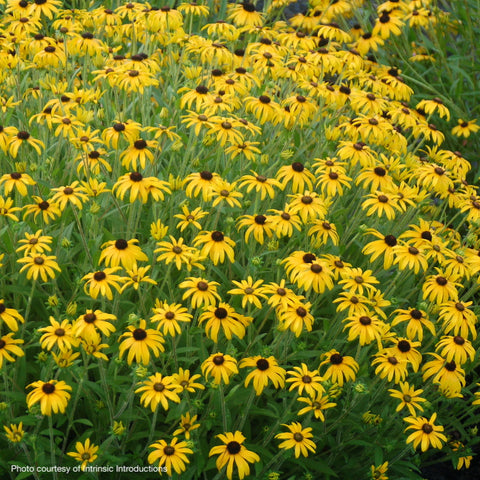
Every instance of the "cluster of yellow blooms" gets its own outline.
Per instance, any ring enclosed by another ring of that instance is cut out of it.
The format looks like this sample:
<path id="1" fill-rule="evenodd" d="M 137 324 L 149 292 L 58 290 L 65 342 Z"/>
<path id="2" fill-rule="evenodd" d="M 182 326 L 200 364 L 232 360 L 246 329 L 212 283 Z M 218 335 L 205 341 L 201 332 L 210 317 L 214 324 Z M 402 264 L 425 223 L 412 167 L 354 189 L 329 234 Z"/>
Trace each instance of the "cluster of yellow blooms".
<path id="1" fill-rule="evenodd" d="M 399 68 L 378 63 L 370 55 L 407 27 L 431 29 L 447 18 L 433 14 L 430 0 L 389 1 L 379 4 L 374 25 L 352 25 L 351 19 L 363 0 L 313 0 L 307 13 L 296 15 L 288 22 L 273 19 L 290 2 L 275 0 L 262 12 L 249 2 L 229 4 L 222 20 L 214 4 L 181 3 L 177 9 L 132 1 L 112 9 L 66 10 L 58 0 L 29 1 L 4 0 L 0 28 L 0 266 L 2 270 L 0 310 L 0 368 L 26 355 L 25 342 L 50 366 L 41 373 L 52 380 L 31 382 L 26 400 L 30 410 L 39 402 L 42 415 L 65 412 L 77 387 L 67 384 L 69 368 L 95 362 L 105 388 L 105 367 L 126 357 L 125 372 L 135 361 L 149 378 L 133 384 L 142 406 L 155 412 L 184 402 L 172 439 L 155 441 L 147 461 L 180 474 L 186 470 L 202 409 L 194 412 L 188 396 L 214 389 L 222 390 L 245 368 L 244 388 L 253 387 L 250 403 L 268 391 L 283 390 L 303 407 L 297 413 L 325 422 L 326 409 L 335 409 L 343 388 L 360 378 L 377 377 L 394 388 L 382 391 L 394 411 L 408 410 L 407 442 L 424 451 L 448 441 L 434 411 L 429 418 L 418 416 L 428 402 L 417 382 L 446 399 L 462 398 L 476 356 L 477 318 L 473 297 L 480 283 L 480 198 L 477 187 L 466 182 L 472 165 L 460 152 L 441 148 L 446 136 L 432 122 L 450 122 L 450 110 L 439 97 L 413 102 L 413 90 L 405 83 Z M 217 437 L 224 444 L 211 447 L 209 454 L 231 480 L 235 466 L 241 480 L 261 458 L 244 446 L 243 420 Z M 296 458 L 314 453 L 323 430 L 293 421 L 279 434 L 280 419 L 266 437 L 282 440 L 278 448 L 293 451 Z M 53 292 L 76 306 L 48 315 L 32 299 Z M 85 467 L 103 452 L 87 438 L 68 453 Z M 459 119 L 451 134 L 466 137 L 480 129 L 474 121 Z M 23 441 L 23 422 L 4 427 L 10 442 Z M 14 282 L 32 289 L 26 306 L 15 299 Z M 303 363 L 293 347 L 303 340 L 315 353 Z M 175 348 L 201 344 L 193 361 Z M 386 479 L 387 463 L 372 468 L 372 478 Z"/>

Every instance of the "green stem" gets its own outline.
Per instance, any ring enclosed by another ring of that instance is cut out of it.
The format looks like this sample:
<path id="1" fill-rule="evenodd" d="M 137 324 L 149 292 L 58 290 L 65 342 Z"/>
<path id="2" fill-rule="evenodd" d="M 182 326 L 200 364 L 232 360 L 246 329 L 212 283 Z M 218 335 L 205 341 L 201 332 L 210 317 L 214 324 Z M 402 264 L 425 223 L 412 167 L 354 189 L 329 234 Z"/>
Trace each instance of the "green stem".
<path id="1" fill-rule="evenodd" d="M 55 446 L 53 430 L 53 422 L 51 414 L 50 416 L 49 414 L 48 418 L 50 445 L 51 466 L 56 466 Z M 53 480 L 57 480 L 57 474 L 54 470 L 53 475 Z"/>

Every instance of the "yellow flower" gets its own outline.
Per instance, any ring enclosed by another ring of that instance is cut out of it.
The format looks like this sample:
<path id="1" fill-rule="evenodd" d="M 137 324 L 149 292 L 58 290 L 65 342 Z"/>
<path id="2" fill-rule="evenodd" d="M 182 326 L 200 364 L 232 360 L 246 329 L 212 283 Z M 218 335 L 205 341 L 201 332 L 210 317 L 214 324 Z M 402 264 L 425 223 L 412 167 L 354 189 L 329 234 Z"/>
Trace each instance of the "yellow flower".
<path id="1" fill-rule="evenodd" d="M 413 442 L 413 446 L 415 450 L 420 445 L 422 452 L 424 452 L 431 446 L 440 449 L 442 448 L 442 441 L 446 443 L 447 439 L 443 432 L 444 428 L 434 424 L 438 413 L 433 413 L 430 419 L 422 417 L 407 417 L 403 419 L 410 424 L 405 430 L 406 431 L 411 429 L 415 431 L 409 435 L 406 441 L 407 444 Z"/>
<path id="2" fill-rule="evenodd" d="M 4 428 L 6 437 L 13 443 L 18 443 L 22 441 L 25 434 L 24 430 L 23 429 L 23 422 L 21 422 L 17 425 L 13 423 L 10 424 L 10 428 L 5 425 L 2 427 Z"/>
<path id="3" fill-rule="evenodd" d="M 72 457 L 79 462 L 81 462 L 81 470 L 84 471 L 88 463 L 92 463 L 96 460 L 98 456 L 96 454 L 99 449 L 99 447 L 92 443 L 90 443 L 90 439 L 88 437 L 83 444 L 80 442 L 76 442 L 75 449 L 76 447 L 76 452 L 69 452 L 66 454 Z"/>
<path id="4" fill-rule="evenodd" d="M 306 458 L 309 454 L 309 451 L 315 454 L 316 448 L 315 443 L 311 440 L 313 437 L 312 428 L 303 428 L 299 422 L 294 422 L 289 425 L 283 423 L 282 425 L 288 428 L 289 432 L 282 433 L 275 435 L 275 438 L 285 440 L 278 446 L 282 449 L 294 449 L 295 459 L 302 455 Z"/>
<path id="5" fill-rule="evenodd" d="M 178 474 L 180 474 L 186 470 L 186 464 L 190 462 L 185 454 L 192 454 L 193 452 L 188 446 L 187 442 L 178 440 L 175 436 L 169 444 L 164 440 L 159 440 L 148 447 L 156 449 L 150 453 L 148 457 L 148 462 L 152 464 L 158 461 L 158 467 L 166 467 L 168 474 L 172 473 L 173 469 Z"/>
<path id="6" fill-rule="evenodd" d="M 47 282 L 49 278 L 54 279 L 56 275 L 54 270 L 61 272 L 61 270 L 56 261 L 56 256 L 47 256 L 42 253 L 38 253 L 38 254 L 21 258 L 16 262 L 25 264 L 20 270 L 20 272 L 27 270 L 27 279 L 37 280 L 39 276 L 45 282 Z"/>
<path id="7" fill-rule="evenodd" d="M 71 386 L 67 385 L 64 381 L 50 380 L 49 382 L 37 381 L 28 385 L 27 388 L 34 388 L 27 396 L 27 405 L 30 409 L 36 403 L 40 402 L 41 414 L 49 416 L 53 413 L 64 413 L 71 395 L 67 392 L 72 390 Z"/>
<path id="8" fill-rule="evenodd" d="M 209 457 L 215 455 L 219 455 L 216 461 L 217 470 L 221 471 L 226 466 L 226 474 L 228 479 L 231 480 L 233 476 L 233 467 L 237 466 L 239 479 L 241 480 L 250 474 L 250 468 L 249 463 L 259 462 L 260 458 L 257 454 L 247 449 L 243 444 L 245 438 L 240 431 L 235 431 L 234 433 L 228 432 L 216 436 L 224 443 L 224 445 L 212 447 L 209 453 Z"/>
<path id="9" fill-rule="evenodd" d="M 168 376 L 163 376 L 159 373 L 155 373 L 154 375 L 149 377 L 148 380 L 144 381 L 142 386 L 136 389 L 135 393 L 143 392 L 140 401 L 146 409 L 149 405 L 153 413 L 156 410 L 158 405 L 161 404 L 165 411 L 169 409 L 169 401 L 177 403 L 180 403 L 180 398 L 177 393 L 180 387 L 174 382 L 172 377 Z"/>

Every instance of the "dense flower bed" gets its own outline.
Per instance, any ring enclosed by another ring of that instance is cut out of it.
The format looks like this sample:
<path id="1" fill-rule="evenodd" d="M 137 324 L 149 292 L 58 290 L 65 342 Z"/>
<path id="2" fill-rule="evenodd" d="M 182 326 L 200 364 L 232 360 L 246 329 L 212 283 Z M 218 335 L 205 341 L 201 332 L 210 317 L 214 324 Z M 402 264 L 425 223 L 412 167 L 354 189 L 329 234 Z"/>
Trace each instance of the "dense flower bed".
<path id="1" fill-rule="evenodd" d="M 374 2 L 313 0 L 307 13 L 281 20 L 288 0 L 267 1 L 260 12 L 252 3 L 207 2 L 157 6 L 142 2 L 78 5 L 66 10 L 58 0 L 0 2 L 0 290 L 1 445 L 0 470 L 13 478 L 56 478 L 67 471 L 79 478 L 124 478 L 136 469 L 184 479 L 263 478 L 420 478 L 418 466 L 439 449 L 459 469 L 469 467 L 476 443 L 479 399 L 477 324 L 480 259 L 480 197 L 471 182 L 473 165 L 456 149 L 443 146 L 475 135 L 480 127 L 458 107 L 436 97 L 418 97 L 397 63 L 381 63 L 382 54 L 418 32 L 432 40 L 441 32 L 459 33 L 450 16 L 428 0 Z M 418 47 L 410 62 L 433 62 L 427 51 Z"/>

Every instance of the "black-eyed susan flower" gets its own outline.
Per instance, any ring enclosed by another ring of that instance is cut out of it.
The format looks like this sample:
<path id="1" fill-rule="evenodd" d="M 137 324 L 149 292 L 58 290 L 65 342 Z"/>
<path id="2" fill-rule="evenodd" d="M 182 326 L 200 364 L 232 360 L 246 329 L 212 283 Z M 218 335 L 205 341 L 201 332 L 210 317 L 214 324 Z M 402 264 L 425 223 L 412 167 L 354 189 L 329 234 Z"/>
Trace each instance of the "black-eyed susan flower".
<path id="1" fill-rule="evenodd" d="M 476 118 L 468 121 L 461 119 L 457 120 L 458 125 L 454 127 L 451 131 L 452 135 L 459 137 L 468 138 L 472 133 L 476 133 L 479 129 L 480 131 L 480 126 L 476 125 Z"/>
<path id="2" fill-rule="evenodd" d="M 330 380 L 342 387 L 345 381 L 355 381 L 355 376 L 359 369 L 359 366 L 353 357 L 341 355 L 337 350 L 334 349 L 321 355 L 325 358 L 320 364 L 320 366 L 325 365 L 329 365 L 323 375 L 323 380 Z"/>
<path id="3" fill-rule="evenodd" d="M 25 340 L 21 339 L 16 339 L 12 338 L 14 333 L 8 333 L 0 338 L 0 369 L 2 368 L 4 359 L 11 362 L 15 362 L 15 358 L 11 355 L 15 355 L 18 357 L 24 356 L 24 351 L 17 345 L 23 344 Z"/>
<path id="4" fill-rule="evenodd" d="M 214 447 L 210 449 L 209 456 L 219 455 L 216 461 L 217 470 L 221 471 L 226 465 L 226 474 L 228 479 L 232 480 L 234 466 L 236 466 L 240 480 L 246 476 L 250 475 L 250 468 L 249 463 L 255 463 L 260 461 L 260 457 L 255 453 L 247 449 L 243 444 L 246 439 L 242 433 L 238 430 L 233 433 L 229 432 L 215 436 L 223 442 L 223 445 Z"/>
<path id="5" fill-rule="evenodd" d="M 191 437 L 191 431 L 192 431 L 200 427 L 200 424 L 195 422 L 198 420 L 198 415 L 191 416 L 188 411 L 185 415 L 181 415 L 181 419 L 179 424 L 179 428 L 176 429 L 173 433 L 174 436 L 181 435 L 183 434 L 188 441 Z"/>
<path id="6" fill-rule="evenodd" d="M 343 320 L 346 324 L 343 330 L 348 329 L 348 341 L 352 341 L 358 338 L 360 345 L 367 345 L 380 338 L 382 334 L 382 321 L 376 316 L 370 313 L 367 314 L 350 316 Z"/>
<path id="7" fill-rule="evenodd" d="M 235 242 L 220 231 L 202 231 L 194 238 L 194 246 L 201 246 L 200 254 L 211 259 L 214 265 L 225 262 L 226 257 L 232 264 L 234 261 L 234 250 Z"/>
<path id="8" fill-rule="evenodd" d="M 423 298 L 427 299 L 431 302 L 440 304 L 445 303 L 451 300 L 458 300 L 458 294 L 457 287 L 461 287 L 460 283 L 456 282 L 457 278 L 456 277 L 445 275 L 440 269 L 436 268 L 437 274 L 428 276 L 422 286 Z"/>
<path id="9" fill-rule="evenodd" d="M 218 207 L 225 204 L 231 207 L 241 207 L 240 199 L 244 196 L 236 190 L 236 182 L 231 183 L 221 180 L 212 187 L 211 197 L 212 203 L 212 207 Z"/>
<path id="10" fill-rule="evenodd" d="M 332 301 L 338 304 L 336 310 L 337 312 L 341 312 L 347 310 L 348 317 L 360 315 L 368 315 L 371 305 L 371 304 L 368 298 L 362 295 L 357 294 L 350 292 L 340 292 L 337 298 Z"/>
<path id="11" fill-rule="evenodd" d="M 470 341 L 458 335 L 454 336 L 442 336 L 440 341 L 436 345 L 435 350 L 441 350 L 440 355 L 447 360 L 447 362 L 453 361 L 457 364 L 461 365 L 465 363 L 469 357 L 472 362 L 475 356 L 475 351 Z"/>
<path id="12" fill-rule="evenodd" d="M 116 330 L 114 326 L 111 322 L 117 319 L 115 315 L 103 312 L 100 310 L 87 309 L 85 313 L 78 317 L 73 325 L 73 334 L 85 341 L 92 341 L 98 338 L 99 332 L 108 337 Z"/>
<path id="13" fill-rule="evenodd" d="M 139 137 L 142 128 L 140 124 L 132 120 L 128 120 L 124 122 L 121 122 L 115 119 L 113 126 L 105 129 L 102 133 L 102 137 L 105 142 L 107 146 L 111 146 L 113 149 L 117 149 L 119 141 L 123 139 L 127 140 L 132 145 Z"/>
<path id="14" fill-rule="evenodd" d="M 122 287 L 121 292 L 122 293 L 128 288 L 132 286 L 135 290 L 139 289 L 141 283 L 147 283 L 152 285 L 156 285 L 158 283 L 147 275 L 147 273 L 150 270 L 151 266 L 141 267 L 135 264 L 134 264 L 132 268 L 127 270 L 128 277 L 124 277 L 124 283 Z"/>
<path id="15" fill-rule="evenodd" d="M 302 163 L 297 161 L 290 165 L 281 167 L 277 172 L 276 179 L 284 189 L 287 185 L 291 184 L 292 193 L 304 192 L 306 190 L 312 190 L 315 177 Z"/>
<path id="16" fill-rule="evenodd" d="M 58 205 L 54 202 L 45 200 L 38 196 L 32 196 L 32 200 L 36 203 L 24 206 L 25 213 L 24 214 L 24 218 L 32 214 L 35 222 L 37 218 L 40 215 L 43 221 L 48 225 L 52 219 L 53 220 L 61 215 L 61 211 Z M 0 204 L 2 199 L 0 197 Z"/>
<path id="17" fill-rule="evenodd" d="M 220 302 L 218 307 L 212 306 L 208 306 L 204 307 L 204 311 L 199 318 L 199 324 L 206 322 L 205 329 L 207 337 L 212 339 L 217 344 L 219 331 L 222 330 L 225 336 L 229 341 L 234 335 L 240 339 L 244 337 L 246 328 L 253 320 L 253 318 L 236 313 L 232 307 L 226 303 Z"/>
<path id="18" fill-rule="evenodd" d="M 309 427 L 305 428 L 298 422 L 293 422 L 290 424 L 281 424 L 288 428 L 289 432 L 286 432 L 275 435 L 274 437 L 284 441 L 279 445 L 279 449 L 294 449 L 295 458 L 299 458 L 300 454 L 306 457 L 309 455 L 309 451 L 315 454 L 316 446 L 312 439 L 313 438 L 312 429 Z"/>
<path id="19" fill-rule="evenodd" d="M 299 215 L 304 224 L 317 219 L 324 219 L 327 213 L 327 208 L 325 200 L 315 192 L 306 191 L 303 193 L 289 195 L 292 199 L 290 203 L 291 212 Z"/>
<path id="20" fill-rule="evenodd" d="M 40 277 L 46 283 L 49 279 L 54 279 L 56 275 L 55 271 L 62 272 L 58 265 L 56 256 L 48 256 L 42 253 L 38 253 L 36 254 L 27 256 L 17 260 L 18 263 L 22 263 L 24 264 L 20 270 L 20 273 L 27 270 L 27 278 L 28 280 L 32 279 L 36 281 Z"/>
<path id="21" fill-rule="evenodd" d="M 404 322 L 408 322 L 406 328 L 406 336 L 411 340 L 418 338 L 419 342 L 423 340 L 423 327 L 430 331 L 431 335 L 435 335 L 435 325 L 428 319 L 428 315 L 424 311 L 414 308 L 408 309 L 398 309 L 394 311 L 394 316 L 391 325 L 394 326 Z"/>
<path id="22" fill-rule="evenodd" d="M 151 318 L 151 321 L 157 325 L 157 329 L 163 331 L 163 335 L 169 335 L 173 337 L 181 333 L 182 330 L 179 322 L 187 323 L 191 321 L 193 317 L 188 311 L 188 309 L 179 304 L 169 304 L 167 301 L 161 302 L 156 298 L 155 306 L 152 310 L 154 314 Z"/>
<path id="23" fill-rule="evenodd" d="M 0 318 L 1 322 L 6 324 L 7 328 L 13 332 L 16 332 L 18 329 L 18 322 L 24 323 L 24 318 L 16 309 L 10 308 L 6 306 L 3 299 L 0 299 Z"/>
<path id="24" fill-rule="evenodd" d="M 448 334 L 459 335 L 467 339 L 470 335 L 474 340 L 477 337 L 476 324 L 478 320 L 474 312 L 468 307 L 472 306 L 473 302 L 467 302 L 451 300 L 441 305 L 439 311 L 439 318 L 443 323 L 444 329 L 444 333 Z"/>
<path id="25" fill-rule="evenodd" d="M 379 282 L 372 273 L 371 269 L 364 271 L 360 268 L 348 268 L 345 273 L 344 277 L 339 282 L 345 290 L 362 295 L 366 292 L 370 292 L 376 290 L 375 284 L 378 284 Z"/>
<path id="26" fill-rule="evenodd" d="M 191 226 L 201 230 L 202 226 L 198 221 L 208 215 L 208 213 L 204 211 L 199 207 L 189 211 L 189 207 L 186 205 L 182 205 L 182 214 L 175 214 L 174 217 L 180 219 L 180 221 L 176 226 L 182 233 L 187 227 Z"/>
<path id="27" fill-rule="evenodd" d="M 27 186 L 35 185 L 36 183 L 28 174 L 15 172 L 8 174 L 4 174 L 0 179 L 0 185 L 3 185 L 4 189 L 4 193 L 7 197 L 14 189 L 19 192 L 22 196 L 26 196 L 28 193 Z"/>
<path id="28" fill-rule="evenodd" d="M 375 358 L 372 362 L 372 366 L 377 365 L 374 373 L 384 380 L 385 377 L 388 381 L 392 381 L 396 384 L 404 380 L 408 374 L 407 367 L 407 359 L 397 357 L 394 352 L 389 352 L 387 348 L 375 354 Z"/>
<path id="29" fill-rule="evenodd" d="M 268 211 L 273 213 L 276 215 L 271 215 L 270 217 L 275 233 L 278 238 L 285 237 L 292 237 L 294 230 L 301 231 L 302 224 L 299 214 L 293 213 L 291 207 L 287 204 L 283 210 L 269 209 Z"/>
<path id="30" fill-rule="evenodd" d="M 81 470 L 84 471 L 88 463 L 93 463 L 98 457 L 97 453 L 100 447 L 90 442 L 90 438 L 87 438 L 84 443 L 80 442 L 76 442 L 75 447 L 76 451 L 71 452 L 67 452 L 67 454 L 79 462 Z"/>
<path id="31" fill-rule="evenodd" d="M 285 375 L 286 371 L 281 367 L 279 367 L 276 359 L 272 356 L 265 358 L 260 355 L 242 359 L 239 365 L 240 368 L 251 367 L 255 368 L 247 376 L 245 380 L 245 387 L 247 387 L 251 381 L 257 396 L 260 395 L 267 386 L 270 381 L 276 389 L 281 388 L 285 386 Z"/>
<path id="32" fill-rule="evenodd" d="M 191 305 L 193 309 L 202 306 L 214 305 L 216 301 L 221 299 L 217 291 L 218 282 L 211 281 L 198 277 L 188 277 L 186 280 L 180 283 L 179 287 L 183 289 L 187 289 L 181 298 L 184 300 L 191 297 Z"/>
<path id="33" fill-rule="evenodd" d="M 310 371 L 305 363 L 302 363 L 300 367 L 293 367 L 293 370 L 287 371 L 287 374 L 291 377 L 286 380 L 287 383 L 291 383 L 289 390 L 290 391 L 297 389 L 298 394 L 301 395 L 305 391 L 308 395 L 313 396 L 320 394 L 325 393 L 325 389 L 321 382 L 325 379 L 320 375 L 318 370 Z"/>
<path id="34" fill-rule="evenodd" d="M 231 376 L 238 373 L 237 362 L 232 356 L 218 352 L 217 353 L 210 355 L 201 365 L 202 372 L 206 379 L 211 376 L 215 384 L 220 384 L 223 380 L 224 384 L 228 384 Z"/>
<path id="35" fill-rule="evenodd" d="M 25 232 L 25 239 L 20 239 L 18 243 L 22 245 L 16 249 L 17 253 L 21 252 L 25 255 L 34 255 L 37 253 L 42 253 L 45 251 L 51 251 L 50 245 L 52 241 L 52 237 L 43 235 L 43 230 L 37 230 L 34 234 L 30 234 L 27 232 Z"/>
<path id="36" fill-rule="evenodd" d="M 19 207 L 14 207 L 14 201 L 11 197 L 4 199 L 4 198 L 0 196 L 0 216 L 7 218 L 18 223 L 19 219 L 14 213 L 19 211 L 22 209 Z"/>
<path id="37" fill-rule="evenodd" d="M 362 250 L 362 253 L 366 255 L 370 255 L 370 262 L 374 262 L 378 258 L 383 255 L 383 261 L 384 269 L 386 270 L 391 267 L 395 259 L 393 247 L 397 246 L 397 240 L 395 236 L 391 234 L 385 235 L 374 229 L 367 229 L 364 235 L 371 234 L 379 239 L 368 243 Z"/>
<path id="38" fill-rule="evenodd" d="M 110 268 L 106 268 L 86 275 L 81 279 L 86 282 L 84 286 L 84 291 L 94 299 L 95 299 L 100 295 L 105 297 L 109 300 L 113 299 L 112 286 L 117 292 L 121 292 L 122 287 L 121 285 L 125 280 L 125 278 L 115 274 L 122 267 L 114 267 Z"/>
<path id="39" fill-rule="evenodd" d="M 107 362 L 109 359 L 106 354 L 101 351 L 109 347 L 109 345 L 101 342 L 100 335 L 96 338 L 86 341 L 82 339 L 81 342 L 82 347 L 86 354 L 94 357 L 98 359 L 101 359 Z"/>
<path id="40" fill-rule="evenodd" d="M 186 454 L 191 454 L 194 452 L 188 447 L 188 443 L 184 441 L 179 441 L 175 436 L 169 444 L 164 440 L 159 440 L 148 447 L 155 449 L 148 455 L 148 461 L 151 465 L 158 462 L 158 467 L 166 467 L 168 472 L 174 471 L 178 474 L 180 474 L 186 470 L 186 463 L 190 463 Z"/>
<path id="41" fill-rule="evenodd" d="M 172 375 L 173 380 L 179 387 L 179 392 L 188 392 L 193 393 L 197 390 L 204 390 L 205 386 L 201 383 L 197 383 L 197 380 L 201 378 L 201 375 L 197 374 L 191 375 L 188 369 L 179 368 L 178 372 Z"/>
<path id="42" fill-rule="evenodd" d="M 442 432 L 444 431 L 444 427 L 439 425 L 435 425 L 435 421 L 437 417 L 437 413 L 436 412 L 432 414 L 430 419 L 423 417 L 407 417 L 403 419 L 410 424 L 405 430 L 415 430 L 407 438 L 406 443 L 413 443 L 413 448 L 415 449 L 420 445 L 422 452 L 425 452 L 431 446 L 438 449 L 442 449 L 443 445 L 442 442 L 446 442 L 447 440 L 446 436 Z"/>
<path id="43" fill-rule="evenodd" d="M 246 280 L 241 280 L 240 282 L 232 280 L 233 285 L 238 288 L 231 289 L 227 293 L 233 295 L 237 295 L 242 296 L 242 308 L 244 308 L 249 304 L 253 304 L 256 308 L 261 309 L 262 307 L 261 303 L 260 298 L 265 299 L 267 298 L 261 285 L 263 284 L 263 280 L 254 281 L 252 277 L 248 276 Z"/>
<path id="44" fill-rule="evenodd" d="M 127 332 L 121 335 L 119 341 L 124 338 L 119 347 L 119 355 L 121 359 L 124 353 L 128 350 L 127 363 L 130 365 L 133 361 L 140 362 L 144 365 L 148 365 L 150 361 L 151 352 L 156 359 L 165 349 L 163 345 L 165 341 L 162 335 L 156 330 L 147 328 L 146 321 L 141 319 L 138 327 L 131 325 L 127 328 Z"/>
<path id="45" fill-rule="evenodd" d="M 61 322 L 56 321 L 54 317 L 49 316 L 50 326 L 38 329 L 39 332 L 45 332 L 40 339 L 40 344 L 43 349 L 51 350 L 56 345 L 60 351 L 70 350 L 74 346 L 78 346 L 78 339 L 75 337 L 72 326 L 67 318 Z"/>
<path id="46" fill-rule="evenodd" d="M 56 203 L 62 212 L 66 207 L 68 203 L 76 207 L 80 210 L 83 208 L 83 203 L 88 202 L 88 197 L 85 192 L 85 189 L 79 185 L 80 181 L 75 181 L 68 185 L 55 188 L 51 189 L 55 193 L 51 200 L 52 203 Z"/>
<path id="47" fill-rule="evenodd" d="M 73 388 L 63 381 L 51 380 L 49 382 L 37 381 L 28 385 L 27 388 L 33 388 L 32 392 L 29 392 L 26 399 L 28 408 L 31 408 L 35 403 L 40 403 L 41 414 L 49 416 L 53 413 L 64 413 L 71 396 L 69 392 Z"/>
<path id="48" fill-rule="evenodd" d="M 153 413 L 157 408 L 160 403 L 165 411 L 169 409 L 169 402 L 180 403 L 180 398 L 177 393 L 179 389 L 178 385 L 173 380 L 171 376 L 163 376 L 158 372 L 151 376 L 146 381 L 142 382 L 142 386 L 136 389 L 134 393 L 142 393 L 140 401 L 145 408 L 150 407 Z"/>
<path id="49" fill-rule="evenodd" d="M 254 27 L 258 27 L 262 26 L 264 22 L 263 13 L 258 11 L 253 3 L 247 1 L 242 3 L 229 5 L 227 12 L 228 16 L 228 20 L 232 20 L 233 24 L 237 27 L 243 27 L 247 26 Z"/>
<path id="50" fill-rule="evenodd" d="M 23 429 L 23 422 L 18 423 L 20 424 L 10 424 L 10 426 L 9 427 L 5 425 L 3 427 L 5 431 L 5 434 L 8 440 L 13 443 L 18 443 L 22 441 L 25 433 Z"/>
<path id="51" fill-rule="evenodd" d="M 315 395 L 307 397 L 300 397 L 296 400 L 308 404 L 297 413 L 301 415 L 311 412 L 313 412 L 316 419 L 320 419 L 321 421 L 325 421 L 324 410 L 335 407 L 337 404 L 333 402 L 329 402 L 329 397 L 325 396 L 320 393 L 316 393 Z"/>
<path id="52" fill-rule="evenodd" d="M 246 215 L 239 217 L 238 226 L 240 228 L 248 227 L 245 233 L 245 241 L 247 244 L 249 239 L 252 234 L 255 239 L 259 244 L 263 244 L 265 236 L 271 238 L 273 234 L 273 226 L 270 218 L 262 214 L 257 215 Z"/>
<path id="53" fill-rule="evenodd" d="M 465 378 L 465 371 L 453 360 L 449 362 L 444 358 L 439 355 L 434 353 L 430 353 L 435 359 L 425 363 L 422 368 L 424 381 L 432 377 L 432 382 L 439 385 L 442 393 L 448 398 L 459 395 L 466 383 Z"/>
<path id="54" fill-rule="evenodd" d="M 218 174 L 214 173 L 205 170 L 201 172 L 191 174 L 186 177 L 185 181 L 187 185 L 185 190 L 187 197 L 197 197 L 201 193 L 204 201 L 208 201 L 211 195 L 213 186 L 221 180 Z"/>
<path id="55" fill-rule="evenodd" d="M 298 299 L 298 300 L 284 308 L 280 306 L 277 310 L 277 314 L 279 321 L 279 330 L 283 331 L 288 330 L 292 331 L 296 337 L 299 337 L 304 329 L 311 332 L 314 321 L 313 314 L 310 312 L 311 308 L 310 302 L 303 302 Z"/>
<path id="56" fill-rule="evenodd" d="M 412 417 L 417 417 L 417 411 L 423 411 L 423 406 L 422 408 L 421 403 L 426 402 L 426 399 L 419 396 L 423 393 L 423 389 L 417 389 L 406 382 L 400 382 L 399 384 L 400 390 L 393 389 L 389 389 L 390 396 L 401 401 L 396 408 L 396 412 L 400 411 L 406 407 L 409 411 Z"/>
<path id="57" fill-rule="evenodd" d="M 98 263 L 100 264 L 104 262 L 106 266 L 118 267 L 121 264 L 125 269 L 130 270 L 136 265 L 137 261 L 148 261 L 148 257 L 142 252 L 141 248 L 137 245 L 138 241 L 137 239 L 126 240 L 124 239 L 119 239 L 106 242 L 102 245 L 102 249 Z"/>
<path id="58" fill-rule="evenodd" d="M 428 268 L 428 263 L 422 249 L 406 244 L 401 244 L 393 247 L 394 257 L 394 264 L 398 264 L 399 270 L 409 269 L 414 271 L 415 274 L 419 273 L 419 271 L 426 271 Z"/>

